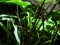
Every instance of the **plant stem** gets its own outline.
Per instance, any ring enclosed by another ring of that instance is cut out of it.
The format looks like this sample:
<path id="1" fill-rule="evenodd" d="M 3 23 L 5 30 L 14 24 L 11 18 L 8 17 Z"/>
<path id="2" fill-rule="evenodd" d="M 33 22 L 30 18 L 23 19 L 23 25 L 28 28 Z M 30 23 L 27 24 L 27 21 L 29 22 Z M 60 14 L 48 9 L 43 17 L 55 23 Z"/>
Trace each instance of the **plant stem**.
<path id="1" fill-rule="evenodd" d="M 56 38 L 58 30 L 58 26 L 56 21 L 55 25 L 56 23 L 56 31 L 54 31 L 54 33 L 51 39 L 51 43 L 48 45 L 53 45 L 55 41 L 54 39 Z"/>

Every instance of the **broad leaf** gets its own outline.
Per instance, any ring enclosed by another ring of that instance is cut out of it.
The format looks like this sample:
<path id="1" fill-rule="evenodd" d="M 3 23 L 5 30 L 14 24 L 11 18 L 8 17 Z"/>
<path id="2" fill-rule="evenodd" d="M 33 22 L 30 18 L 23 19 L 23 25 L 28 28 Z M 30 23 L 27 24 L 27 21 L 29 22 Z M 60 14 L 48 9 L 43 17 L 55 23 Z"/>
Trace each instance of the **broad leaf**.
<path id="1" fill-rule="evenodd" d="M 11 3 L 19 5 L 23 7 L 24 8 L 25 8 L 29 5 L 32 5 L 28 2 L 25 2 L 21 0 L 1 0 L 0 2 L 6 3 L 10 3 L 11 5 Z"/>

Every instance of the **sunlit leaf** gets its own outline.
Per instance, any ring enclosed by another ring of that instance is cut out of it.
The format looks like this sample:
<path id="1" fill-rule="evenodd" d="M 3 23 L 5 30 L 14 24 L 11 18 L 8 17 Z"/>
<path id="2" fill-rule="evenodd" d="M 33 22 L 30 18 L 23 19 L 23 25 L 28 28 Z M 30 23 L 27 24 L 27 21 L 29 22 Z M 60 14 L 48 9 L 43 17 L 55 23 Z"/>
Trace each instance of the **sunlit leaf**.
<path id="1" fill-rule="evenodd" d="M 38 22 L 38 24 L 36 26 L 36 31 L 38 29 L 42 22 L 43 21 L 38 19 L 37 18 L 36 24 Z M 39 20 L 39 22 L 37 21 Z M 40 29 L 42 29 L 41 27 Z"/>
<path id="2" fill-rule="evenodd" d="M 25 2 L 21 0 L 4 0 L 0 1 L 1 2 L 6 3 L 10 3 L 11 5 L 11 3 L 19 5 L 23 7 L 24 8 L 25 8 L 29 5 L 31 5 L 30 2 Z"/>
<path id="3" fill-rule="evenodd" d="M 17 41 L 19 45 L 20 45 L 20 39 L 18 35 L 18 27 L 12 22 L 14 29 L 14 34 Z"/>
<path id="4" fill-rule="evenodd" d="M 45 0 L 45 1 L 45 3 L 48 3 L 52 0 Z M 44 1 L 44 0 L 37 0 L 41 3 Z"/>

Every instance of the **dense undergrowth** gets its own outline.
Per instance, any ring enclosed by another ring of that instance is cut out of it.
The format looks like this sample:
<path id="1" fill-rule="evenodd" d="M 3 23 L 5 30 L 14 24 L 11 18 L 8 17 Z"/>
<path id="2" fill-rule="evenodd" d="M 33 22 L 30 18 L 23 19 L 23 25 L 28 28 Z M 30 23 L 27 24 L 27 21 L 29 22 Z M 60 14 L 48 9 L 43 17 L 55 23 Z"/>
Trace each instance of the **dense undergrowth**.
<path id="1" fill-rule="evenodd" d="M 56 2 L 49 0 L 39 0 L 38 4 L 36 3 L 34 3 L 30 1 L 30 2 L 19 0 L 0 0 L 0 45 L 60 45 L 59 41 L 60 43 L 60 11 L 59 6 L 56 8 L 55 8 L 57 4 L 58 6 L 60 2 L 58 1 L 60 0 L 54 1 Z M 50 5 L 45 5 L 45 4 L 49 4 Z M 53 4 L 55 5 L 52 5 Z M 53 6 L 50 6 L 51 5 Z"/>

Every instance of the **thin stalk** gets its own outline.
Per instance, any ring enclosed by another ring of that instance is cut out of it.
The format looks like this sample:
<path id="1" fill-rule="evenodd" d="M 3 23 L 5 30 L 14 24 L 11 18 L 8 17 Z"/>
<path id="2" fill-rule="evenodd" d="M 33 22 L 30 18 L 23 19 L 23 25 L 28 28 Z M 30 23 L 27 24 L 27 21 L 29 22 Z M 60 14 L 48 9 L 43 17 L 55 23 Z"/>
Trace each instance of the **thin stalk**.
<path id="1" fill-rule="evenodd" d="M 50 16 L 50 14 L 57 4 L 58 2 L 52 7 L 52 8 L 48 14 L 47 15 L 45 20 L 44 18 L 44 21 L 48 19 Z M 38 27 L 38 31 L 39 29 L 40 28 L 43 23 L 42 22 L 39 28 Z"/>
<path id="2" fill-rule="evenodd" d="M 36 13 L 34 16 L 34 18 L 36 18 L 35 21 L 35 25 L 37 20 L 36 16 L 37 18 L 40 13 L 41 13 L 43 5 L 44 5 L 45 0 L 44 0 L 42 4 L 42 5 L 37 8 Z"/>
<path id="3" fill-rule="evenodd" d="M 35 18 L 38 14 L 39 12 L 39 15 L 42 10 L 42 8 L 44 4 L 45 0 L 44 0 L 42 4 L 42 5 L 37 8 L 36 13 L 34 16 Z"/>
<path id="4" fill-rule="evenodd" d="M 44 16 L 42 20 L 43 25 L 43 29 L 44 41 L 45 43 L 45 37 L 44 26 Z"/>
<path id="5" fill-rule="evenodd" d="M 18 4 L 17 6 L 17 12 L 16 13 L 18 18 L 19 24 L 20 22 L 19 13 Z"/>
<path id="6" fill-rule="evenodd" d="M 47 13 L 46 20 L 50 17 L 50 14 L 54 8 L 55 8 L 58 3 L 58 1 L 52 8 L 48 14 Z"/>
<path id="7" fill-rule="evenodd" d="M 41 16 L 42 15 L 45 13 L 46 13 L 46 12 L 50 6 L 52 2 L 51 2 L 45 10 L 46 11 L 42 12 Z M 38 22 L 35 24 L 37 25 L 39 21 L 41 18 L 39 18 Z"/>
<path id="8" fill-rule="evenodd" d="M 51 43 L 48 45 L 53 45 L 55 41 L 54 39 L 56 38 L 58 30 L 58 26 L 56 21 L 55 25 L 56 23 L 56 31 L 54 31 L 54 33 L 51 39 Z"/>
<path id="9" fill-rule="evenodd" d="M 18 5 L 17 6 L 17 12 L 16 13 L 18 18 L 19 24 L 20 25 L 21 25 L 19 16 L 19 12 Z M 21 45 L 22 45 L 22 35 L 21 31 L 20 32 L 21 36 L 20 41 L 21 39 L 20 44 Z M 20 31 L 21 29 L 19 28 Z"/>

